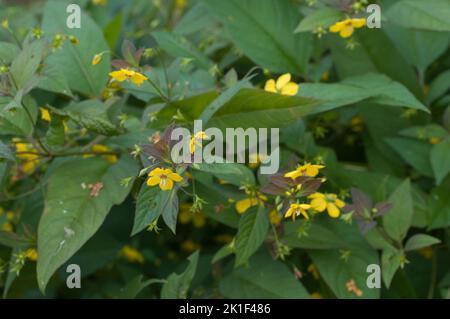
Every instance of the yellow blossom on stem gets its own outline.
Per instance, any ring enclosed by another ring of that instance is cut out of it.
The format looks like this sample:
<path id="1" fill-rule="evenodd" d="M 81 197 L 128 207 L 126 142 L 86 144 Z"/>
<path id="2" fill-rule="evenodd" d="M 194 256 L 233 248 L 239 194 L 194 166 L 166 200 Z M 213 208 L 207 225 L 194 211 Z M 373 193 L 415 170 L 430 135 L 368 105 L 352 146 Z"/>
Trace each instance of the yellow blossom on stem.
<path id="1" fill-rule="evenodd" d="M 120 256 L 128 260 L 129 262 L 134 263 L 138 263 L 143 264 L 144 262 L 144 258 L 142 254 L 136 249 L 130 246 L 126 245 L 120 250 L 119 255 Z"/>
<path id="2" fill-rule="evenodd" d="M 302 204 L 295 203 L 291 204 L 284 217 L 287 218 L 291 217 L 294 221 L 296 217 L 300 215 L 304 216 L 305 219 L 309 219 L 309 217 L 307 211 L 307 210 L 311 208 L 311 206 L 307 204 Z"/>
<path id="3" fill-rule="evenodd" d="M 147 185 L 150 186 L 154 186 L 159 185 L 160 189 L 166 191 L 166 190 L 170 190 L 174 187 L 174 182 L 181 182 L 183 179 L 179 174 L 175 173 L 169 168 L 165 169 L 161 168 L 155 168 L 147 175 L 149 175 L 149 179 L 147 181 Z"/>
<path id="4" fill-rule="evenodd" d="M 94 66 L 98 64 L 102 61 L 102 54 L 95 54 L 92 60 L 91 64 Z"/>
<path id="5" fill-rule="evenodd" d="M 267 197 L 259 193 L 258 193 L 254 196 L 237 201 L 235 205 L 236 210 L 239 214 L 243 214 L 244 213 L 250 208 L 259 205 L 257 204 L 261 204 L 265 201 L 267 201 Z"/>
<path id="6" fill-rule="evenodd" d="M 189 149 L 191 154 L 193 154 L 195 151 L 196 146 L 197 146 L 202 149 L 202 145 L 201 141 L 209 139 L 205 132 L 202 131 L 197 133 L 193 136 L 192 135 L 189 145 Z"/>
<path id="7" fill-rule="evenodd" d="M 440 138 L 436 137 L 432 137 L 429 139 L 429 143 L 433 145 L 438 144 L 440 142 Z"/>
<path id="8" fill-rule="evenodd" d="M 330 26 L 330 32 L 337 33 L 339 32 L 339 34 L 342 38 L 346 38 L 350 37 L 353 33 L 355 28 L 360 28 L 366 25 L 366 19 L 363 18 L 359 19 L 350 19 L 350 18 L 345 20 L 337 22 L 334 25 Z"/>
<path id="9" fill-rule="evenodd" d="M 37 261 L 38 257 L 38 253 L 36 249 L 32 248 L 31 248 L 25 251 L 25 253 L 26 258 L 27 258 L 32 261 Z"/>
<path id="10" fill-rule="evenodd" d="M 268 80 L 265 85 L 265 91 L 269 92 L 283 94 L 281 95 L 293 96 L 297 94 L 299 89 L 299 85 L 293 82 L 291 82 L 291 74 L 287 73 L 282 75 L 276 81 L 273 79 Z"/>
<path id="11" fill-rule="evenodd" d="M 42 120 L 47 122 L 51 122 L 51 116 L 49 110 L 45 108 L 41 107 L 40 110 L 41 114 L 41 118 Z"/>
<path id="12" fill-rule="evenodd" d="M 36 168 L 40 163 L 38 154 L 34 154 L 38 152 L 37 151 L 32 144 L 23 142 L 20 140 L 15 140 L 15 144 L 16 154 L 19 159 L 23 161 L 21 167 L 22 171 L 26 174 L 30 174 L 34 172 Z"/>
<path id="13" fill-rule="evenodd" d="M 311 199 L 310 204 L 312 208 L 318 212 L 322 212 L 327 210 L 329 217 L 336 218 L 340 216 L 340 209 L 346 205 L 342 200 L 338 199 L 336 194 L 325 194 L 316 192 L 307 197 Z"/>
<path id="14" fill-rule="evenodd" d="M 272 225 L 278 226 L 281 222 L 282 218 L 279 213 L 275 210 L 272 210 L 269 214 L 269 220 Z"/>
<path id="15" fill-rule="evenodd" d="M 301 176 L 305 176 L 314 177 L 318 175 L 319 174 L 319 170 L 325 167 L 326 166 L 321 165 L 317 165 L 309 163 L 304 164 L 306 165 L 298 166 L 296 170 L 289 172 L 284 175 L 286 177 L 291 178 L 294 180 L 297 178 Z"/>
<path id="16" fill-rule="evenodd" d="M 136 85 L 141 86 L 148 78 L 144 75 L 138 72 L 132 70 L 126 69 L 119 69 L 121 70 L 114 71 L 110 73 L 109 74 L 110 77 L 119 82 L 130 81 Z"/>

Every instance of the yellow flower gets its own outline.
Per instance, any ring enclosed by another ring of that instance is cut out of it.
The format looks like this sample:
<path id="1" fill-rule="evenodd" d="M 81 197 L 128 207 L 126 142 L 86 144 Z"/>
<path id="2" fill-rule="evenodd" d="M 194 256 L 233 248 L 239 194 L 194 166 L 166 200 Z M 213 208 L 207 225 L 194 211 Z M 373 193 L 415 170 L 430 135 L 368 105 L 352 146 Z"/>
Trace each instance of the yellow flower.
<path id="1" fill-rule="evenodd" d="M 318 292 L 315 292 L 311 293 L 311 299 L 323 299 L 322 295 Z"/>
<path id="2" fill-rule="evenodd" d="M 192 219 L 192 214 L 190 211 L 192 205 L 187 203 L 184 203 L 180 205 L 180 207 L 178 217 L 178 221 L 182 224 L 188 224 Z"/>
<path id="3" fill-rule="evenodd" d="M 429 143 L 433 145 L 438 144 L 440 141 L 441 140 L 437 137 L 432 137 L 429 139 Z"/>
<path id="4" fill-rule="evenodd" d="M 38 257 L 38 253 L 36 249 L 32 248 L 31 248 L 26 251 L 25 250 L 25 254 L 26 258 L 27 258 L 32 261 L 37 261 Z"/>
<path id="5" fill-rule="evenodd" d="M 318 271 L 315 265 L 314 264 L 310 264 L 307 269 L 308 272 L 312 274 L 311 275 L 315 278 L 314 279 L 318 280 L 320 276 Z"/>
<path id="6" fill-rule="evenodd" d="M 355 28 L 359 28 L 363 27 L 366 23 L 366 20 L 363 18 L 359 19 L 348 19 L 338 22 L 331 26 L 330 27 L 329 31 L 335 33 L 339 32 L 339 33 L 342 38 L 346 38 L 350 37 L 353 33 Z"/>
<path id="7" fill-rule="evenodd" d="M 295 204 L 291 204 L 284 217 L 287 218 L 292 217 L 292 218 L 294 221 L 296 217 L 300 215 L 303 215 L 305 219 L 309 219 L 309 217 L 307 213 L 307 210 L 311 208 L 311 206 L 307 204 L 303 204 L 293 203 Z"/>
<path id="8" fill-rule="evenodd" d="M 182 10 L 186 7 L 187 3 L 187 0 L 176 0 L 175 5 L 177 9 Z"/>
<path id="9" fill-rule="evenodd" d="M 342 200 L 338 199 L 336 194 L 324 194 L 316 192 L 316 193 L 310 195 L 308 198 L 312 199 L 310 204 L 312 208 L 318 212 L 322 212 L 327 210 L 329 217 L 336 218 L 340 216 L 340 209 L 344 207 L 345 203 Z"/>
<path id="10" fill-rule="evenodd" d="M 104 145 L 100 144 L 96 144 L 91 147 L 91 151 L 95 153 L 103 153 L 112 152 L 112 149 Z M 112 164 L 116 163 L 118 159 L 117 156 L 118 155 L 112 154 L 108 154 L 103 156 L 103 158 L 107 161 Z M 90 155 L 86 156 L 84 157 L 90 157 Z"/>
<path id="11" fill-rule="evenodd" d="M 47 122 L 51 122 L 51 116 L 49 111 L 48 110 L 48 109 L 42 107 L 40 108 L 41 114 L 41 119 Z"/>
<path id="12" fill-rule="evenodd" d="M 6 213 L 6 217 L 8 221 L 13 221 L 15 216 L 14 212 L 13 211 L 9 211 Z"/>
<path id="13" fill-rule="evenodd" d="M 276 81 L 273 79 L 268 80 L 265 85 L 265 91 L 274 93 L 278 93 L 284 95 L 292 96 L 296 95 L 299 89 L 299 85 L 293 82 L 291 82 L 291 74 L 287 73 L 280 76 Z"/>
<path id="14" fill-rule="evenodd" d="M 271 224 L 276 226 L 280 224 L 282 219 L 281 217 L 276 210 L 272 210 L 269 214 L 269 220 Z"/>
<path id="15" fill-rule="evenodd" d="M 94 66 L 98 64 L 102 61 L 102 54 L 95 54 L 93 58 L 91 64 Z"/>
<path id="16" fill-rule="evenodd" d="M 202 145 L 201 141 L 209 139 L 205 132 L 202 131 L 197 133 L 193 136 L 192 135 L 189 145 L 189 149 L 191 154 L 193 154 L 195 151 L 196 146 L 197 146 L 202 149 Z"/>
<path id="17" fill-rule="evenodd" d="M 267 159 L 267 155 L 256 153 L 252 153 L 249 157 L 249 162 L 248 166 L 253 169 L 258 168 L 261 164 L 263 162 Z"/>
<path id="18" fill-rule="evenodd" d="M 127 81 L 131 81 L 133 83 L 138 86 L 142 85 L 142 83 L 148 79 L 146 76 L 138 72 L 132 70 L 126 69 L 119 69 L 121 70 L 111 72 L 109 75 L 110 75 L 110 77 L 119 82 Z"/>
<path id="19" fill-rule="evenodd" d="M 181 249 L 186 252 L 191 253 L 200 248 L 200 245 L 191 240 L 187 240 L 181 243 Z"/>
<path id="20" fill-rule="evenodd" d="M 10 233 L 13 232 L 14 226 L 13 228 L 13 224 L 9 222 L 5 222 L 2 226 L 1 229 L 2 231 Z"/>
<path id="21" fill-rule="evenodd" d="M 261 204 L 265 201 L 267 201 L 267 197 L 263 195 L 258 193 L 256 196 L 243 199 L 236 202 L 235 207 L 238 213 L 241 214 L 245 212 L 250 208 L 259 204 Z"/>
<path id="22" fill-rule="evenodd" d="M 1 24 L 2 28 L 7 29 L 9 29 L 9 23 L 8 19 L 5 19 L 1 21 Z"/>
<path id="23" fill-rule="evenodd" d="M 92 0 L 92 2 L 93 4 L 98 6 L 99 5 L 104 6 L 106 5 L 108 1 L 106 0 Z"/>
<path id="24" fill-rule="evenodd" d="M 23 142 L 20 140 L 15 140 L 15 145 L 17 156 L 20 159 L 24 161 L 21 166 L 22 171 L 26 174 L 30 174 L 34 172 L 40 161 L 39 160 L 39 155 L 32 153 L 37 152 L 37 151 L 32 144 Z"/>
<path id="25" fill-rule="evenodd" d="M 294 180 L 299 177 L 302 176 L 316 177 L 319 173 L 319 170 L 326 167 L 322 165 L 318 165 L 307 163 L 306 164 L 302 166 L 298 166 L 296 170 L 289 172 L 284 175 L 286 177 L 291 178 Z"/>
<path id="26" fill-rule="evenodd" d="M 130 246 L 126 245 L 120 250 L 119 254 L 122 258 L 123 257 L 132 263 L 138 263 L 143 264 L 144 262 L 144 258 L 142 254 L 139 251 L 134 248 Z"/>
<path id="27" fill-rule="evenodd" d="M 195 212 L 197 213 L 193 213 L 192 222 L 194 226 L 194 227 L 198 228 L 202 228 L 204 227 L 206 223 L 206 219 L 204 215 L 200 212 Z"/>
<path id="28" fill-rule="evenodd" d="M 166 190 L 170 190 L 174 187 L 174 182 L 181 182 L 183 179 L 179 174 L 175 173 L 170 169 L 155 168 L 148 174 L 150 178 L 146 181 L 148 186 L 152 186 L 159 185 L 160 189 L 165 191 Z"/>

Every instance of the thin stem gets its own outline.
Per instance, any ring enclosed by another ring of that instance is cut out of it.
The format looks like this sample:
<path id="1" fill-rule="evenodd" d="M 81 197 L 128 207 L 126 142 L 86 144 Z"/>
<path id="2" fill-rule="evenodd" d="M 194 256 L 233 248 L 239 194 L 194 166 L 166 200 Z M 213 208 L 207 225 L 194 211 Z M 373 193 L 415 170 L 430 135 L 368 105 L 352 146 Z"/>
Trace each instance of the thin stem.
<path id="1" fill-rule="evenodd" d="M 157 92 L 158 94 L 164 101 L 169 102 L 170 102 L 170 100 L 167 96 L 166 97 L 157 85 L 149 78 L 147 78 L 147 80 Z"/>

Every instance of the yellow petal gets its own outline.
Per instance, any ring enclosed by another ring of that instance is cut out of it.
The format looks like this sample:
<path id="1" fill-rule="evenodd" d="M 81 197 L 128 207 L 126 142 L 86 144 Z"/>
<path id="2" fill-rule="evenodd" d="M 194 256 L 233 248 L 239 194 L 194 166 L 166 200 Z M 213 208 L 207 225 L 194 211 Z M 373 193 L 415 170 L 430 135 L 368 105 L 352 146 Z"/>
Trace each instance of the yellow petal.
<path id="1" fill-rule="evenodd" d="M 327 207 L 327 203 L 325 199 L 323 198 L 316 198 L 312 200 L 310 204 L 313 209 L 319 212 L 323 212 Z"/>
<path id="2" fill-rule="evenodd" d="M 154 176 L 150 177 L 147 181 L 147 185 L 150 186 L 154 186 L 158 184 L 159 184 L 160 180 L 159 176 Z"/>
<path id="3" fill-rule="evenodd" d="M 340 32 L 340 36 L 343 38 L 347 38 L 351 36 L 353 34 L 354 28 L 350 25 L 351 26 L 346 26 L 342 28 Z"/>
<path id="4" fill-rule="evenodd" d="M 173 181 L 171 179 L 167 178 L 163 178 L 162 180 L 161 178 L 159 185 L 162 191 L 163 190 L 171 190 L 173 187 Z"/>
<path id="5" fill-rule="evenodd" d="M 339 217 L 340 213 L 340 211 L 335 204 L 331 203 L 328 203 L 327 207 L 328 215 L 333 218 L 335 218 Z"/>
<path id="6" fill-rule="evenodd" d="M 284 216 L 286 218 L 288 218 L 293 215 L 294 211 L 294 208 L 291 206 L 287 211 Z M 294 215 L 293 217 L 295 218 Z"/>
<path id="7" fill-rule="evenodd" d="M 345 206 L 345 202 L 341 201 L 343 200 L 337 199 L 336 199 L 335 203 L 338 208 L 343 208 Z"/>
<path id="8" fill-rule="evenodd" d="M 49 111 L 48 110 L 48 109 L 40 107 L 42 108 L 40 108 L 41 114 L 41 119 L 47 122 L 51 122 L 51 116 Z"/>
<path id="9" fill-rule="evenodd" d="M 138 86 L 142 85 L 142 83 L 148 79 L 147 77 L 142 74 L 136 72 L 132 75 L 131 80 L 132 82 Z"/>
<path id="10" fill-rule="evenodd" d="M 118 71 L 114 71 L 110 73 L 109 74 L 110 77 L 117 81 L 122 82 L 126 80 L 127 78 L 126 74 L 125 74 L 124 70 L 120 70 Z"/>
<path id="11" fill-rule="evenodd" d="M 284 86 L 281 90 L 281 94 L 284 95 L 290 96 L 294 96 L 298 93 L 299 89 L 299 85 L 293 82 L 290 82 Z"/>
<path id="12" fill-rule="evenodd" d="M 277 91 L 281 91 L 291 80 L 291 74 L 287 73 L 282 75 L 277 79 L 276 85 L 276 89 Z"/>
<path id="13" fill-rule="evenodd" d="M 195 137 L 192 137 L 189 144 L 189 148 L 190 154 L 194 154 L 195 150 L 196 140 L 195 142 Z"/>
<path id="14" fill-rule="evenodd" d="M 362 18 L 360 19 L 352 19 L 351 22 L 352 22 L 352 26 L 355 28 L 359 28 L 363 27 L 366 23 L 366 19 Z"/>
<path id="15" fill-rule="evenodd" d="M 237 202 L 235 205 L 237 212 L 241 214 L 248 210 L 251 207 L 257 205 L 257 203 L 256 199 L 252 198 L 247 198 Z"/>
<path id="16" fill-rule="evenodd" d="M 312 199 L 321 198 L 325 198 L 325 195 L 321 193 L 317 192 L 315 193 L 314 193 L 308 196 L 308 198 Z"/>
<path id="17" fill-rule="evenodd" d="M 179 174 L 175 173 L 170 173 L 169 175 L 168 173 L 168 178 L 169 178 L 174 181 L 177 182 L 181 182 L 183 180 L 183 176 L 182 178 Z"/>
<path id="18" fill-rule="evenodd" d="M 264 90 L 268 92 L 276 93 L 276 85 L 274 80 L 272 79 L 271 79 L 266 82 Z"/>
<path id="19" fill-rule="evenodd" d="M 160 168 L 156 168 L 154 169 L 147 175 L 152 176 L 158 176 L 164 173 L 164 170 Z"/>
<path id="20" fill-rule="evenodd" d="M 297 170 L 293 171 L 292 171 L 285 174 L 284 177 L 291 178 L 291 179 L 295 179 L 300 176 L 302 175 L 301 171 Z"/>
<path id="21" fill-rule="evenodd" d="M 340 32 L 340 29 L 341 31 L 343 25 L 342 22 L 338 22 L 334 24 L 335 25 L 330 26 L 329 31 L 335 33 Z"/>

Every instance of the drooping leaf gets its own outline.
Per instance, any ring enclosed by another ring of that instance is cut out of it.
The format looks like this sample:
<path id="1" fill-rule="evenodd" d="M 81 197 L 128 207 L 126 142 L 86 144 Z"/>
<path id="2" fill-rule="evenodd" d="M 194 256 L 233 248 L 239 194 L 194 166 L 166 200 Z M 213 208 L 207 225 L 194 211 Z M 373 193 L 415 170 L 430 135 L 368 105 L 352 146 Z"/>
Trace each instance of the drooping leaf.
<path id="1" fill-rule="evenodd" d="M 295 27 L 301 17 L 294 5 L 290 1 L 268 0 L 264 1 L 254 0 L 231 0 L 227 1 L 215 0 L 204 1 L 219 17 L 225 25 L 233 40 L 244 53 L 256 63 L 274 72 L 289 72 L 301 75 L 306 71 L 307 65 L 312 49 L 312 38 L 310 34 L 294 34 Z"/>
<path id="2" fill-rule="evenodd" d="M 161 299 L 186 299 L 188 294 L 188 290 L 196 272 L 199 254 L 198 250 L 188 258 L 189 263 L 187 267 L 183 273 L 179 274 L 173 273 L 167 278 L 167 282 L 163 286 L 161 292 Z"/>
<path id="3" fill-rule="evenodd" d="M 269 223 L 267 210 L 262 206 L 258 206 L 246 211 L 241 217 L 238 228 L 238 232 L 236 236 L 235 246 L 236 258 L 236 267 L 246 264 L 251 256 L 257 251 L 265 239 L 267 234 Z"/>
<path id="4" fill-rule="evenodd" d="M 120 204 L 128 195 L 131 186 L 125 188 L 121 184 L 121 180 L 137 174 L 137 164 L 132 160 L 126 157 L 111 165 L 101 158 L 93 158 L 81 160 L 77 158 L 66 162 L 55 169 L 49 179 L 47 192 L 45 200 L 45 210 L 39 224 L 38 235 L 38 248 L 39 256 L 37 268 L 38 285 L 43 292 L 50 278 L 57 269 L 76 252 L 80 249 L 83 245 L 99 228 L 113 205 Z"/>

